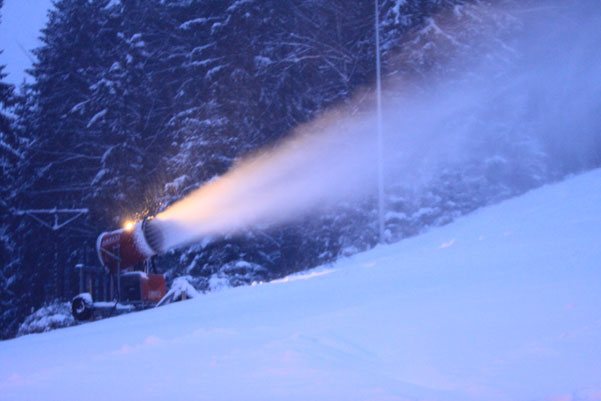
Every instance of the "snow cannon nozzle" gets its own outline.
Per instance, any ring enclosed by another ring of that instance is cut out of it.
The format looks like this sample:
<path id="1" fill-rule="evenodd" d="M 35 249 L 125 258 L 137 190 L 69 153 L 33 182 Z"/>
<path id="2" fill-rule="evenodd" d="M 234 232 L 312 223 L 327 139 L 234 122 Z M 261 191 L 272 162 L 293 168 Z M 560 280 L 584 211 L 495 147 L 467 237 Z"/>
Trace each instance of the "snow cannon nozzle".
<path id="1" fill-rule="evenodd" d="M 162 232 L 157 225 L 157 220 L 152 217 L 148 217 L 143 220 L 142 225 L 142 231 L 147 242 L 150 247 L 157 254 L 161 254 L 165 252 L 164 245 L 164 237 Z"/>

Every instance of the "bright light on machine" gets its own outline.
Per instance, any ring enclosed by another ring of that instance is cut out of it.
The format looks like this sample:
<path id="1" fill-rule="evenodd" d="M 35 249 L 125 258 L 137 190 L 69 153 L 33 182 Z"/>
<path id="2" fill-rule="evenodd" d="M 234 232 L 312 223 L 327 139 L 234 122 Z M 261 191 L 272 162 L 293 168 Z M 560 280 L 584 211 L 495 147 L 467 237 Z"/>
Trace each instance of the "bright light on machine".
<path id="1" fill-rule="evenodd" d="M 131 221 L 127 221 L 124 226 L 124 229 L 127 231 L 131 231 L 133 228 L 135 223 Z"/>

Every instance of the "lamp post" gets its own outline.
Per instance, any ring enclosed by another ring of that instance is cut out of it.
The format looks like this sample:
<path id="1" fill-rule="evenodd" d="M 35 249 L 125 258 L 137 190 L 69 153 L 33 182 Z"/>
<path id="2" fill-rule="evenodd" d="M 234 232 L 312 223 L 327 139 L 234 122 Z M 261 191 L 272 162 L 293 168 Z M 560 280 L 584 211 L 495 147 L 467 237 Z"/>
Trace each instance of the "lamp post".
<path id="1" fill-rule="evenodd" d="M 379 19 L 379 4 L 378 0 L 374 0 L 375 6 L 375 33 L 376 55 L 376 77 L 377 127 L 377 150 L 378 184 L 378 220 L 379 240 L 380 244 L 385 242 L 384 219 L 384 203 L 383 160 L 383 137 L 382 114 L 381 66 L 380 55 Z"/>

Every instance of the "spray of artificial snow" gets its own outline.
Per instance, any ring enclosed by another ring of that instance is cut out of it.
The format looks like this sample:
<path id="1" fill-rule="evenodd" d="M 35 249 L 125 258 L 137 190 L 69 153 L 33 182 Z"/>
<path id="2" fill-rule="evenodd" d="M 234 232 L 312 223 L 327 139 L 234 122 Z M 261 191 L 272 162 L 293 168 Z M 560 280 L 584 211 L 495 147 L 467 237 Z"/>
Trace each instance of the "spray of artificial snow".
<path id="1" fill-rule="evenodd" d="M 471 59 L 448 62 L 448 69 L 457 71 L 443 79 L 424 79 L 419 85 L 390 78 L 385 85 L 383 102 L 384 166 L 386 178 L 416 188 L 425 183 L 442 167 L 475 156 L 474 137 L 483 146 L 493 147 L 499 132 L 512 136 L 510 142 L 534 141 L 547 155 L 568 163 L 570 156 L 586 157 L 587 150 L 599 140 L 601 93 L 600 21 L 590 9 L 580 14 L 577 7 L 552 8 L 551 2 L 545 2 L 545 7 L 500 12 L 520 29 L 513 36 L 488 38 L 490 47 L 483 46 L 481 37 L 454 47 L 469 46 L 482 54 L 467 51 Z M 228 173 L 211 181 L 158 215 L 156 220 L 164 234 L 166 248 L 176 247 L 204 237 L 232 234 L 251 228 L 286 223 L 341 202 L 352 202 L 378 193 L 378 140 L 375 101 L 369 91 L 361 91 L 350 104 L 327 112 L 297 129 L 276 146 L 246 157 L 234 165 Z M 467 27 L 431 23 L 428 28 L 435 46 L 466 34 Z M 481 13 L 499 12 L 488 8 Z M 502 51 L 491 51 L 495 46 Z"/>

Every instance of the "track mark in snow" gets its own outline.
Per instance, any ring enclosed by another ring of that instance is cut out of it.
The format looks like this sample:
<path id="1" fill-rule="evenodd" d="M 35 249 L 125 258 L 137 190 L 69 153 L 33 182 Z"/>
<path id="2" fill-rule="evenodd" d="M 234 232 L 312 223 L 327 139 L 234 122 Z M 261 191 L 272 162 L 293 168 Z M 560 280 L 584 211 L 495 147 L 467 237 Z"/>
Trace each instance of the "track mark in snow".
<path id="1" fill-rule="evenodd" d="M 143 342 L 137 345 L 133 346 L 128 344 L 124 344 L 119 350 L 113 352 L 112 354 L 116 355 L 120 355 L 129 354 L 136 352 L 144 348 L 153 347 L 164 343 L 164 341 L 158 337 L 150 335 L 152 336 L 147 337 Z"/>
<path id="2" fill-rule="evenodd" d="M 311 279 L 312 278 L 329 274 L 337 270 L 335 269 L 330 269 L 326 270 L 304 274 L 295 275 L 293 276 L 289 276 L 284 278 L 271 281 L 271 283 L 281 283 L 294 281 L 299 280 Z"/>
<path id="3" fill-rule="evenodd" d="M 26 384 L 24 379 L 23 378 L 23 377 L 16 373 L 13 373 L 12 375 L 7 378 L 4 382 L 0 384 L 0 388 L 4 387 L 13 386 L 22 386 Z"/>
<path id="4" fill-rule="evenodd" d="M 361 265 L 361 267 L 370 268 L 374 267 L 378 263 L 374 262 L 367 262 L 369 263 L 365 263 Z"/>
<path id="5" fill-rule="evenodd" d="M 455 239 L 452 239 L 448 242 L 443 242 L 440 246 L 439 248 L 442 249 L 450 247 L 455 243 Z"/>

